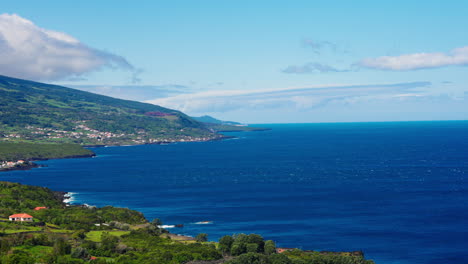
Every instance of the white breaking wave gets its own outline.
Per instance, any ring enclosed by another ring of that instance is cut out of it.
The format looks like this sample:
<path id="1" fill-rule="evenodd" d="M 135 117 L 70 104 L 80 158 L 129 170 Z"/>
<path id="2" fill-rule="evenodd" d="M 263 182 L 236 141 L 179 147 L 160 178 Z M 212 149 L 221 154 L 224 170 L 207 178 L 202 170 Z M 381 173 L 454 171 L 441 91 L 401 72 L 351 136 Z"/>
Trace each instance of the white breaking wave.
<path id="1" fill-rule="evenodd" d="M 200 222 L 196 222 L 193 224 L 213 224 L 213 221 L 201 221 Z"/>
<path id="2" fill-rule="evenodd" d="M 76 200 L 74 196 L 74 195 L 78 194 L 74 192 L 69 192 L 65 194 L 65 196 L 66 198 L 62 201 L 68 205 L 72 203 L 72 202 Z"/>
<path id="3" fill-rule="evenodd" d="M 175 225 L 158 225 L 159 228 L 175 228 Z"/>

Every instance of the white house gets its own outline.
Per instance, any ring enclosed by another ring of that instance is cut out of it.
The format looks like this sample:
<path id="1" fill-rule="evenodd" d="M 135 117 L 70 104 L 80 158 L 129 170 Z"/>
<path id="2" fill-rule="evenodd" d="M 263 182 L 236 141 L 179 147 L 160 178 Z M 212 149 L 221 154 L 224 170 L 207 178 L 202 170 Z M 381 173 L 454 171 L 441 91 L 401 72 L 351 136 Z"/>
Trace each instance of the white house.
<path id="1" fill-rule="evenodd" d="M 9 218 L 10 221 L 14 221 L 27 222 L 31 222 L 33 221 L 33 217 L 30 215 L 23 213 L 22 214 L 18 214 L 10 215 Z"/>

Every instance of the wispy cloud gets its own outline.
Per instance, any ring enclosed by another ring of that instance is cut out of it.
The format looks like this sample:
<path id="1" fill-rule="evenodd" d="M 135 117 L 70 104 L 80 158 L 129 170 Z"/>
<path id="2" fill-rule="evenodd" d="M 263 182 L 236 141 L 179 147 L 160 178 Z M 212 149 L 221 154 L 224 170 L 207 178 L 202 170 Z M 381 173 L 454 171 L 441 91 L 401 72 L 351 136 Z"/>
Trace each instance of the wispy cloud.
<path id="1" fill-rule="evenodd" d="M 346 72 L 350 70 L 344 69 L 338 69 L 330 65 L 313 62 L 310 63 L 307 63 L 303 65 L 291 65 L 282 70 L 283 73 L 298 74 L 323 73 L 334 72 Z"/>
<path id="2" fill-rule="evenodd" d="M 420 53 L 408 54 L 397 56 L 385 56 L 374 58 L 366 58 L 357 63 L 357 65 L 362 67 L 381 70 L 400 71 L 404 71 L 426 69 L 437 68 L 449 66 L 468 66 L 468 46 L 463 47 L 454 49 L 447 53 Z"/>
<path id="3" fill-rule="evenodd" d="M 240 90 L 208 91 L 186 94 L 181 94 L 165 98 L 161 98 L 145 101 L 147 102 L 183 111 L 192 114 L 217 113 L 240 110 L 277 109 L 284 108 L 309 109 L 319 107 L 334 101 L 340 101 L 351 103 L 359 98 L 365 98 L 365 100 L 372 100 L 372 98 L 380 98 L 387 97 L 391 98 L 400 97 L 419 96 L 420 92 L 417 88 L 424 89 L 432 84 L 429 82 L 411 82 L 409 83 L 381 84 L 371 85 L 347 85 L 325 86 L 296 88 L 276 89 L 256 90 L 250 91 Z"/>
<path id="4" fill-rule="evenodd" d="M 123 85 L 119 86 L 111 85 L 67 85 L 65 86 L 70 87 L 85 91 L 113 97 L 123 99 L 140 101 L 144 101 L 150 98 L 163 98 L 177 95 L 182 94 L 190 93 L 192 91 L 191 88 L 184 85 L 174 84 L 166 84 L 164 85 Z"/>
<path id="5" fill-rule="evenodd" d="M 133 81 L 138 81 L 138 77 L 139 71 L 134 68 L 124 57 L 90 47 L 71 36 L 67 34 L 42 28 L 37 26 L 32 22 L 15 14 L 0 14 L 0 74 L 21 78 L 37 80 L 60 80 L 74 78 L 82 78 L 83 74 L 106 67 L 117 68 L 132 72 L 132 77 Z"/>
<path id="6" fill-rule="evenodd" d="M 323 41 L 308 39 L 304 39 L 302 42 L 304 46 L 309 48 L 313 51 L 318 54 L 322 52 L 326 49 L 327 49 L 334 52 L 337 51 L 337 45 L 331 42 L 327 41 Z"/>

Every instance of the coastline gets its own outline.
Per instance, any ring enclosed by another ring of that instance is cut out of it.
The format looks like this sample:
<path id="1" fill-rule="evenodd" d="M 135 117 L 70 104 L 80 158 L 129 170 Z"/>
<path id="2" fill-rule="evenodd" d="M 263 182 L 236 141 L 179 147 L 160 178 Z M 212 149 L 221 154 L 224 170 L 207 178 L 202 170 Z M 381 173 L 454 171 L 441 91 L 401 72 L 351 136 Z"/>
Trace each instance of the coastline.
<path id="1" fill-rule="evenodd" d="M 74 204 L 72 202 L 76 200 L 74 196 L 74 195 L 78 193 L 74 192 L 57 191 L 53 190 L 54 194 L 61 200 L 66 207 L 73 206 L 91 208 L 97 207 L 95 206 L 84 203 Z M 164 230 L 167 231 L 166 236 L 171 239 L 175 241 L 184 242 L 188 242 L 186 241 L 192 242 L 196 241 L 196 238 L 192 236 L 173 233 L 171 233 L 168 229 L 163 227 Z M 148 218 L 148 223 L 142 224 L 141 227 L 145 227 L 149 225 L 150 224 Z M 109 205 L 113 207 L 115 206 L 111 205 Z"/>
<path id="2" fill-rule="evenodd" d="M 349 257 L 356 257 L 364 260 L 365 255 L 362 250 L 354 251 L 332 251 L 324 250 L 320 251 L 312 250 L 304 250 L 299 248 L 279 247 L 274 241 L 275 249 L 274 247 L 275 253 L 288 255 L 291 252 L 301 252 L 301 254 L 310 254 L 324 256 Z M 184 244 L 200 243 L 197 237 L 173 233 L 163 226 L 164 227 L 160 227 L 162 231 L 159 235 L 174 242 L 171 243 L 178 242 Z M 71 204 L 74 200 L 74 192 L 68 192 L 51 190 L 55 197 L 61 201 L 65 207 L 71 206 L 85 208 L 96 208 L 95 206 L 91 206 L 85 203 L 81 204 Z M 93 224 L 98 227 L 102 227 L 105 229 L 95 229 L 88 231 L 89 233 L 93 232 L 97 233 L 102 232 L 116 232 L 124 235 L 129 230 L 116 230 L 112 223 L 102 222 L 103 223 Z M 140 214 L 146 219 L 146 223 L 134 224 L 132 230 L 138 230 L 148 228 L 152 225 L 148 219 L 139 211 L 135 211 L 136 212 Z M 193 262 L 196 263 L 223 263 L 236 257 L 232 255 L 223 255 L 223 257 L 217 260 L 202 262 Z M 41 231 L 19 231 L 19 233 L 36 233 Z M 214 240 L 212 241 L 202 241 L 211 244 L 221 243 Z M 56 230 L 60 229 L 56 226 L 48 227 Z M 263 239 L 262 235 L 254 234 L 249 235 L 254 235 Z M 111 205 L 104 207 L 110 207 L 116 209 L 120 209 Z M 119 208 L 121 209 L 134 210 L 127 208 Z M 374 264 L 374 262 L 365 262 L 365 263 Z M 36 186 L 28 185 L 32 187 L 39 187 L 41 186 Z M 246 236 L 246 234 L 237 234 Z M 13 184 L 19 184 L 17 183 L 10 182 Z M 234 233 L 231 237 L 235 237 Z M 44 209 L 48 209 L 45 206 Z M 96 209 L 102 209 L 101 207 Z M 62 232 L 65 229 L 61 229 Z"/>
<path id="3" fill-rule="evenodd" d="M 75 201 L 74 194 L 77 194 L 74 192 L 60 192 L 62 195 L 63 200 L 62 198 L 62 200 L 65 205 L 68 206 L 72 205 L 72 202 Z"/>
<path id="4" fill-rule="evenodd" d="M 12 171 L 19 170 L 30 170 L 34 168 L 36 168 L 43 167 L 43 166 L 33 162 L 29 161 L 28 164 L 26 164 L 19 166 L 12 167 L 6 168 L 0 168 L 0 172 Z"/>
<path id="5" fill-rule="evenodd" d="M 256 132 L 272 130 L 271 128 L 255 127 L 249 127 L 249 129 L 245 129 L 243 126 L 244 129 L 232 129 L 234 130 L 229 129 L 216 131 L 215 137 L 207 138 L 199 138 L 195 140 L 189 140 L 181 139 L 161 141 L 140 143 L 129 144 L 125 143 L 107 144 L 98 144 L 78 145 L 82 148 L 92 148 L 109 147 L 128 146 L 151 145 L 164 145 L 176 143 L 202 142 L 219 141 L 238 138 L 234 136 L 225 135 L 217 133 L 224 132 Z M 41 165 L 33 162 L 36 161 L 44 161 L 54 159 L 62 159 L 85 158 L 91 158 L 96 156 L 95 152 L 90 151 L 90 154 L 69 155 L 61 157 L 37 158 L 34 157 L 30 158 L 24 158 L 24 164 L 3 168 L 0 165 L 0 173 L 2 172 L 20 170 L 30 170 L 36 168 L 44 167 L 47 165 Z"/>
<path id="6" fill-rule="evenodd" d="M 235 136 L 231 136 L 221 135 L 218 137 L 216 137 L 204 140 L 174 140 L 160 141 L 143 143 L 127 144 L 107 144 L 87 145 L 83 145 L 83 147 L 88 148 L 113 147 L 124 146 L 130 146 L 151 145 L 163 145 L 177 143 L 185 143 L 198 142 L 202 142 L 219 141 L 227 139 L 236 138 Z M 228 131 L 222 131 L 225 132 L 230 132 Z M 238 132 L 236 131 L 231 131 L 234 132 Z"/>
<path id="7" fill-rule="evenodd" d="M 86 200 L 87 197 L 81 197 L 85 199 L 80 199 L 73 204 L 74 203 L 73 198 L 73 192 L 66 192 L 64 193 L 63 194 L 63 202 L 67 204 L 73 208 L 81 206 L 83 207 L 87 206 L 89 206 L 85 204 Z M 187 236 L 181 235 L 179 235 L 177 230 L 170 230 L 168 236 L 170 236 L 172 240 L 191 241 L 195 240 L 193 239 L 195 238 Z M 281 249 L 286 249 L 285 251 L 289 250 L 289 248 L 285 248 L 281 247 Z M 116 202 L 114 200 L 110 200 L 110 202 L 112 201 Z M 171 142 L 169 143 L 173 143 L 175 142 Z M 155 148 L 159 149 L 158 147 Z M 82 161 L 85 162 L 86 164 L 86 161 Z M 175 233 L 170 233 L 173 232 Z"/>
<path id="8" fill-rule="evenodd" d="M 93 153 L 92 154 L 80 155 L 75 155 L 63 157 L 43 158 L 35 158 L 25 161 L 29 163 L 20 166 L 16 166 L 7 168 L 0 168 L 0 173 L 3 172 L 9 171 L 24 170 L 30 170 L 35 168 L 48 167 L 45 165 L 38 164 L 33 162 L 36 161 L 43 161 L 55 159 L 64 159 L 85 158 L 91 158 L 97 156 L 95 155 L 97 154 Z"/>
<path id="9" fill-rule="evenodd" d="M 62 157 L 40 158 L 34 158 L 27 160 L 28 164 L 6 168 L 0 168 L 0 173 L 8 171 L 25 170 L 30 170 L 34 168 L 46 167 L 45 165 L 41 165 L 33 162 L 36 161 L 44 161 L 58 159 L 64 159 L 87 158 L 92 158 L 98 156 L 93 152 L 92 154 L 78 155 L 73 155 Z M 128 144 L 98 145 L 83 145 L 82 148 L 88 148 L 111 147 L 129 146 L 152 145 L 162 145 L 178 143 L 204 142 L 227 140 L 228 139 L 236 138 L 235 136 L 231 136 L 221 135 L 221 136 L 205 140 L 188 141 L 182 140 L 184 141 L 171 140 L 173 141 L 162 141 L 149 143 L 137 144 L 132 144 L 126 145 Z"/>
<path id="10" fill-rule="evenodd" d="M 273 129 L 269 128 L 260 128 L 250 127 L 253 129 L 245 130 L 238 130 L 232 129 L 220 130 L 216 132 L 254 132 L 269 131 Z"/>

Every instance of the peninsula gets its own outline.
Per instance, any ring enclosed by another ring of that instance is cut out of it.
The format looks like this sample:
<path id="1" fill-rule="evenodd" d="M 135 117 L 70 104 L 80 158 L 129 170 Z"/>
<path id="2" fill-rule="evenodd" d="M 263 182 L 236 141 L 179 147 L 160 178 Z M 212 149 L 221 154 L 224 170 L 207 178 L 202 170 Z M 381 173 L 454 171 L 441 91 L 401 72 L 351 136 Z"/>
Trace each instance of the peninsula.
<path id="1" fill-rule="evenodd" d="M 246 126 L 239 126 L 235 123 L 215 124 L 198 121 L 181 112 L 150 104 L 113 98 L 60 86 L 13 78 L 0 75 L 0 170 L 26 169 L 37 166 L 30 161 L 61 158 L 92 157 L 94 153 L 84 147 L 154 144 L 219 140 L 230 137 L 218 133 L 222 131 L 251 131 L 264 130 L 259 128 Z"/>

